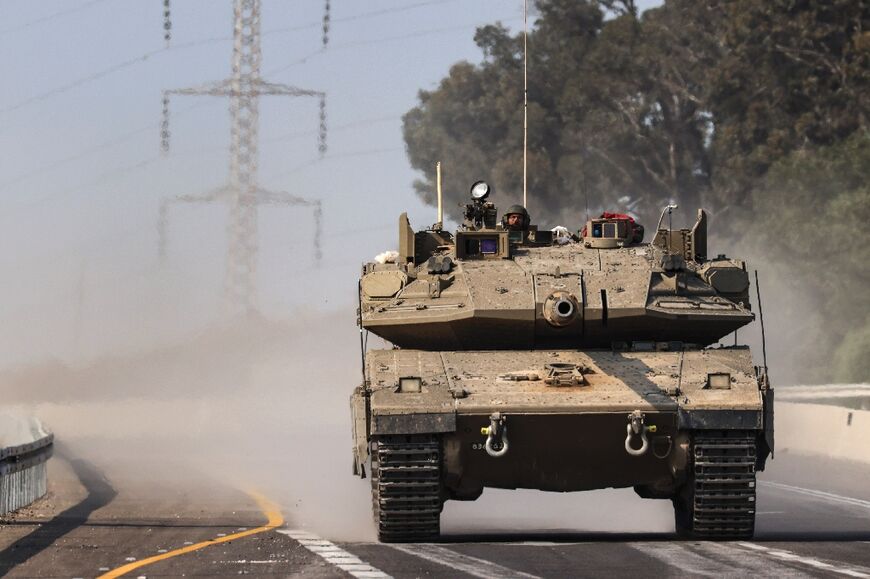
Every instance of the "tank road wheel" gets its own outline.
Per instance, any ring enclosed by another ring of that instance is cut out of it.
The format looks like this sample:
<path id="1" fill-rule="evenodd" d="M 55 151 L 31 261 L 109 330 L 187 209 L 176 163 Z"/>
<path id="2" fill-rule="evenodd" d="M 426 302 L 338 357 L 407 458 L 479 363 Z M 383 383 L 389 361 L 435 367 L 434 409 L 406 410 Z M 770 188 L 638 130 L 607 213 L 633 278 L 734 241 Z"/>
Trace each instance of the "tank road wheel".
<path id="1" fill-rule="evenodd" d="M 753 431 L 711 431 L 707 432 L 696 432 L 693 437 L 692 452 L 693 469 L 690 478 L 674 499 L 676 532 L 680 537 L 698 539 L 748 539 L 754 535 L 756 487 L 756 437 Z"/>
<path id="2" fill-rule="evenodd" d="M 440 533 L 440 514 L 442 509 L 441 488 L 441 444 L 437 437 L 428 435 L 378 437 L 372 444 L 371 476 L 374 519 L 380 542 L 417 542 L 437 539 Z"/>

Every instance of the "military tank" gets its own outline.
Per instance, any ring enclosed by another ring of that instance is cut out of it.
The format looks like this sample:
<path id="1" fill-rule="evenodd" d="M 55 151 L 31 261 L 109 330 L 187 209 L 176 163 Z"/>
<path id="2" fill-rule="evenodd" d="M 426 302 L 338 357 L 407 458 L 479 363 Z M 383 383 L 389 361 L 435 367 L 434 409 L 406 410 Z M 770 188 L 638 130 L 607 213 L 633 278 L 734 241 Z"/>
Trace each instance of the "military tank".
<path id="1" fill-rule="evenodd" d="M 463 224 L 453 235 L 437 225 L 415 232 L 404 213 L 398 219 L 398 251 L 363 266 L 358 288 L 363 380 L 351 396 L 354 474 L 371 480 L 374 519 L 381 542 L 431 541 L 439 536 L 441 510 L 446 500 L 475 501 L 485 488 L 528 489 L 561 492 L 632 486 L 640 497 L 673 501 L 677 535 L 689 538 L 718 539 L 750 538 L 754 533 L 756 476 L 773 450 L 773 395 L 765 365 L 754 365 L 749 347 L 718 342 L 755 319 L 749 300 L 750 281 L 745 262 L 722 255 L 707 256 L 707 214 L 701 209 L 691 230 L 662 227 L 665 208 L 650 242 L 643 243 L 644 229 L 626 214 L 606 213 L 588 221 L 579 233 L 540 229 L 526 221 L 517 230 L 499 222 L 487 183 L 474 183 Z M 361 332 L 372 332 L 392 344 L 393 348 L 366 351 Z"/>

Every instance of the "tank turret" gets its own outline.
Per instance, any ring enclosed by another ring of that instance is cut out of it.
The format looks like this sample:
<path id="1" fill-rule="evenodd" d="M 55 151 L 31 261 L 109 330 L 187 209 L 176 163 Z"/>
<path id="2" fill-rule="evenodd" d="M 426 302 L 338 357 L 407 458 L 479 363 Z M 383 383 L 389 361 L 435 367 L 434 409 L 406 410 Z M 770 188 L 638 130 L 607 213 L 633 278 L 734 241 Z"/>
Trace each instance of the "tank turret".
<path id="1" fill-rule="evenodd" d="M 473 189 L 480 195 L 466 206 L 464 227 L 453 238 L 434 230 L 413 231 L 405 215 L 399 222 L 400 259 L 394 263 L 368 263 L 363 270 L 360 301 L 363 327 L 400 347 L 455 350 L 603 347 L 633 342 L 712 344 L 755 319 L 748 301 L 748 276 L 744 262 L 723 257 L 706 260 L 706 213 L 699 209 L 696 226 L 686 230 L 658 229 L 652 243 L 643 244 L 644 228 L 628 215 L 607 213 L 588 221 L 580 233 L 581 243 L 556 244 L 552 232 L 532 225 L 525 230 L 508 230 L 496 222 L 496 207 L 485 199 L 490 189 L 480 181 Z M 436 262 L 450 267 L 432 267 Z"/>

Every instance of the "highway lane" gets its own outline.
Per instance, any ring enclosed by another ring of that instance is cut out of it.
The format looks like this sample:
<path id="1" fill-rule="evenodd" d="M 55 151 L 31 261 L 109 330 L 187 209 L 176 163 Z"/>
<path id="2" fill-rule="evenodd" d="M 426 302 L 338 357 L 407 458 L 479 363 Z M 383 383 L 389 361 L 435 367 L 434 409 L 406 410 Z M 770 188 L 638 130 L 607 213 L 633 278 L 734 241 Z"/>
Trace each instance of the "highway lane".
<path id="1" fill-rule="evenodd" d="M 780 453 L 760 480 L 787 486 L 759 486 L 758 538 L 750 543 L 675 542 L 670 503 L 638 499 L 630 489 L 571 494 L 487 490 L 478 502 L 447 504 L 443 517 L 444 541 L 436 545 L 394 547 L 373 543 L 368 483 L 350 476 L 346 389 L 328 385 L 353 383 L 355 369 L 337 363 L 336 343 L 269 330 L 266 334 L 209 336 L 192 346 L 100 362 L 79 371 L 47 368 L 0 387 L 5 403 L 20 403 L 52 427 L 58 440 L 71 447 L 65 460 L 61 451 L 49 463 L 50 496 L 6 523 L 0 522 L 0 573 L 15 577 L 95 577 L 126 565 L 263 526 L 270 516 L 247 491 L 258 490 L 281 506 L 281 527 L 178 554 L 131 571 L 128 576 L 273 576 L 324 577 L 357 576 L 544 577 L 656 574 L 663 575 L 870 576 L 870 512 L 862 501 L 870 501 L 870 467 Z M 824 441 L 826 426 L 798 425 Z M 352 339 L 341 350 L 349 356 L 357 345 Z M 314 328 L 339 322 L 319 320 Z"/>
<path id="2" fill-rule="evenodd" d="M 0 573 L 13 577 L 96 577 L 128 564 L 205 543 L 203 547 L 143 566 L 124 576 L 217 576 L 380 577 L 547 577 L 616 575 L 707 576 L 870 577 L 870 467 L 823 459 L 780 455 L 760 478 L 758 532 L 754 542 L 676 542 L 668 517 L 670 508 L 665 501 L 640 501 L 624 490 L 560 495 L 490 490 L 476 503 L 449 503 L 444 516 L 445 540 L 437 544 L 388 546 L 365 540 L 341 540 L 317 529 L 316 522 L 298 520 L 286 504 L 280 526 L 234 540 L 231 535 L 262 527 L 269 519 L 267 509 L 241 487 L 189 470 L 182 463 L 149 476 L 147 467 L 136 474 L 108 463 L 99 467 L 87 460 L 59 457 L 52 461 L 51 496 L 0 527 Z M 571 515 L 557 518 L 553 508 Z"/>
<path id="3" fill-rule="evenodd" d="M 257 576 L 287 576 L 302 572 L 307 577 L 334 577 L 334 568 L 287 536 L 270 530 L 234 539 L 233 535 L 243 535 L 270 522 L 268 514 L 256 498 L 241 489 L 223 484 L 178 465 L 172 469 L 179 477 L 168 477 L 164 468 L 158 476 L 150 476 L 147 466 L 133 476 L 127 468 L 106 468 L 113 476 L 105 476 L 104 471 L 85 459 L 55 456 L 50 463 L 49 496 L 0 523 L 0 576 L 19 577 L 97 577 L 150 558 L 161 557 L 160 561 L 132 571 L 125 576 L 183 576 L 236 577 L 241 574 Z M 194 551 L 173 555 L 177 551 L 200 547 Z"/>
<path id="4" fill-rule="evenodd" d="M 447 525 L 450 530 L 442 544 L 421 547 L 392 547 L 365 543 L 347 544 L 343 547 L 386 573 L 400 578 L 432 575 L 469 576 L 561 577 L 566 576 L 595 577 L 603 575 L 630 576 L 639 574 L 670 577 L 698 576 L 743 577 L 748 575 L 776 577 L 870 577 L 870 467 L 826 459 L 780 455 L 759 478 L 757 537 L 752 541 L 721 542 L 677 541 L 671 532 L 598 532 L 594 530 L 573 531 L 530 524 L 512 519 L 508 512 L 496 513 L 483 524 L 470 525 L 474 532 L 464 533 L 462 527 Z M 495 564 L 507 570 L 497 573 L 475 572 L 486 569 L 486 564 Z M 631 513 L 621 509 L 613 513 L 613 517 L 630 518 Z M 570 502 L 572 494 L 560 496 Z"/>

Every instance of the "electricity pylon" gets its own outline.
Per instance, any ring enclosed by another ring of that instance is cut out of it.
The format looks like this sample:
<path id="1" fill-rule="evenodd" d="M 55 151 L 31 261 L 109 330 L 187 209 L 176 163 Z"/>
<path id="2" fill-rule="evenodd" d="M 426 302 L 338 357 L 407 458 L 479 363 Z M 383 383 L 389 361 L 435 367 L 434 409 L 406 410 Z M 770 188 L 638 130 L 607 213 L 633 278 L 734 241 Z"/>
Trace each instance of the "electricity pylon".
<path id="1" fill-rule="evenodd" d="M 324 92 L 268 82 L 261 79 L 260 0 L 233 0 L 234 22 L 232 73 L 230 78 L 198 87 L 167 90 L 163 92 L 163 114 L 161 130 L 161 145 L 164 152 L 169 150 L 169 102 L 172 95 L 229 97 L 231 119 L 229 173 L 228 182 L 223 186 L 205 193 L 181 195 L 162 200 L 158 216 L 159 252 L 162 259 L 166 256 L 168 216 L 171 205 L 182 203 L 206 203 L 221 202 L 230 206 L 224 290 L 229 313 L 253 313 L 257 310 L 256 272 L 258 252 L 258 206 L 263 205 L 300 206 L 312 208 L 315 226 L 314 242 L 315 258 L 321 259 L 320 241 L 322 212 L 320 200 L 311 200 L 285 192 L 268 191 L 258 184 L 257 176 L 259 159 L 259 96 L 313 97 L 318 99 L 320 128 L 318 148 L 321 156 L 326 152 L 326 96 Z M 329 4 L 327 0 L 323 24 L 323 47 L 327 45 L 329 24 Z M 166 41 L 170 29 L 168 3 L 164 0 Z"/>

